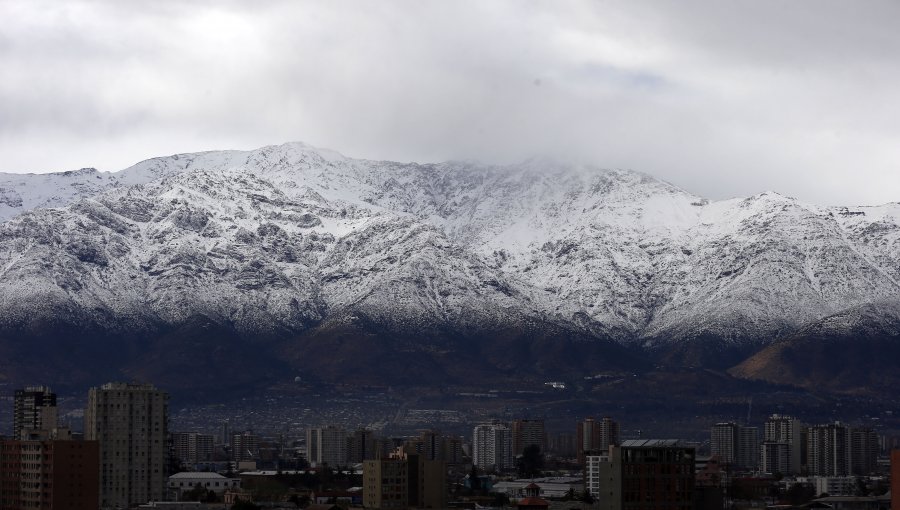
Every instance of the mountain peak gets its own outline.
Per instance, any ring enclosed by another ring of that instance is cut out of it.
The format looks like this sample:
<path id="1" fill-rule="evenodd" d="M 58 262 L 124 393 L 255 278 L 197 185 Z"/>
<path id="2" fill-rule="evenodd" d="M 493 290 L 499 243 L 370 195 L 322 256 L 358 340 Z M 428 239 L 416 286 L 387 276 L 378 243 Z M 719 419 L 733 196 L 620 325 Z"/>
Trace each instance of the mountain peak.
<path id="1" fill-rule="evenodd" d="M 290 153 L 303 153 L 307 154 L 314 153 L 328 161 L 340 161 L 350 159 L 338 152 L 330 149 L 317 147 L 301 141 L 294 141 L 281 144 L 266 146 L 251 152 L 263 152 L 272 151 Z"/>
<path id="2" fill-rule="evenodd" d="M 100 173 L 96 168 L 88 167 L 90 168 L 82 168 L 77 170 L 63 171 L 60 175 L 67 177 L 71 177 L 88 176 Z"/>

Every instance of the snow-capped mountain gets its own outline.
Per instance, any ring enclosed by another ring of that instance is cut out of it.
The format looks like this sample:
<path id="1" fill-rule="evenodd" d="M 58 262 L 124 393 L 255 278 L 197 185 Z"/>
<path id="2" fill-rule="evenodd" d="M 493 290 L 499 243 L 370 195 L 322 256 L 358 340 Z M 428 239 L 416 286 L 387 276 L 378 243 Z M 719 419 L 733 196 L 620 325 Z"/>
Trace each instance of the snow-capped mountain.
<path id="1" fill-rule="evenodd" d="M 468 162 L 419 164 L 361 160 L 296 143 L 247 151 L 210 152 L 151 159 L 115 174 L 86 170 L 56 174 L 0 176 L 0 330 L 40 337 L 48 321 L 121 335 L 172 328 L 202 316 L 245 337 L 285 339 L 313 335 L 340 324 L 377 324 L 385 337 L 406 338 L 406 348 L 438 353 L 441 342 L 459 335 L 485 340 L 500 330 L 554 331 L 540 338 L 577 339 L 605 345 L 604 357 L 624 355 L 614 344 L 643 349 L 673 363 L 731 366 L 756 350 L 815 321 L 867 303 L 896 301 L 900 290 L 900 205 L 851 208 L 816 207 L 772 192 L 715 203 L 645 174 L 536 160 L 509 166 L 489 166 Z M 429 331 L 430 338 L 411 333 Z"/>

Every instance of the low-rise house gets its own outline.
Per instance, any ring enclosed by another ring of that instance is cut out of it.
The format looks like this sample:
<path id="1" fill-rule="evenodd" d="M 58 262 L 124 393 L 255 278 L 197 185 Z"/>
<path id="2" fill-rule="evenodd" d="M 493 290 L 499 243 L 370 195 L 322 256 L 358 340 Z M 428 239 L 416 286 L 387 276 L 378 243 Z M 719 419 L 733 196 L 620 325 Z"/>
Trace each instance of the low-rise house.
<path id="1" fill-rule="evenodd" d="M 242 481 L 238 478 L 228 478 L 217 473 L 209 472 L 182 472 L 171 475 L 168 479 L 167 485 L 170 496 L 180 499 L 183 494 L 197 488 L 198 486 L 208 491 L 212 491 L 219 495 L 224 494 L 226 490 L 233 489 L 239 489 Z"/>

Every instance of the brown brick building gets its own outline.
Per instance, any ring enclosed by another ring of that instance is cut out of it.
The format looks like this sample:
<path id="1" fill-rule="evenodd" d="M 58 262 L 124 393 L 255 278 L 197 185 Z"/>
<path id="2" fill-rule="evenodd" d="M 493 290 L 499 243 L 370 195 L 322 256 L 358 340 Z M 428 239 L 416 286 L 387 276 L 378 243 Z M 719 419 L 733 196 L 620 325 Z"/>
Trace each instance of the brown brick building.
<path id="1" fill-rule="evenodd" d="M 427 460 L 420 454 L 403 454 L 387 459 L 368 460 L 364 462 L 363 479 L 363 501 L 366 508 L 386 509 L 419 508 L 445 508 L 447 500 L 446 463 L 441 460 Z"/>
<path id="2" fill-rule="evenodd" d="M 0 510 L 11 510 L 24 508 L 46 510 L 71 510 L 94 509 L 99 507 L 99 447 L 96 441 L 55 440 L 46 439 L 42 440 L 0 440 Z"/>

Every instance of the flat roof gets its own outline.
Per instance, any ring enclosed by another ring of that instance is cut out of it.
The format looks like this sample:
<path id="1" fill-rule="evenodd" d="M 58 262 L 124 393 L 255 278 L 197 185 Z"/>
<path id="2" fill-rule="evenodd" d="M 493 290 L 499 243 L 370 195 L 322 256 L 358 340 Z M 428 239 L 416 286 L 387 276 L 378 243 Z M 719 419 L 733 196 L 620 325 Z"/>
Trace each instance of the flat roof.
<path id="1" fill-rule="evenodd" d="M 680 446 L 680 441 L 676 439 L 640 439 L 636 440 L 627 440 L 622 442 L 621 447 L 665 447 Z"/>
<path id="2" fill-rule="evenodd" d="M 182 478 L 205 479 L 222 479 L 227 478 L 217 473 L 211 472 L 180 472 L 169 476 L 170 479 L 174 478 L 178 479 Z"/>

